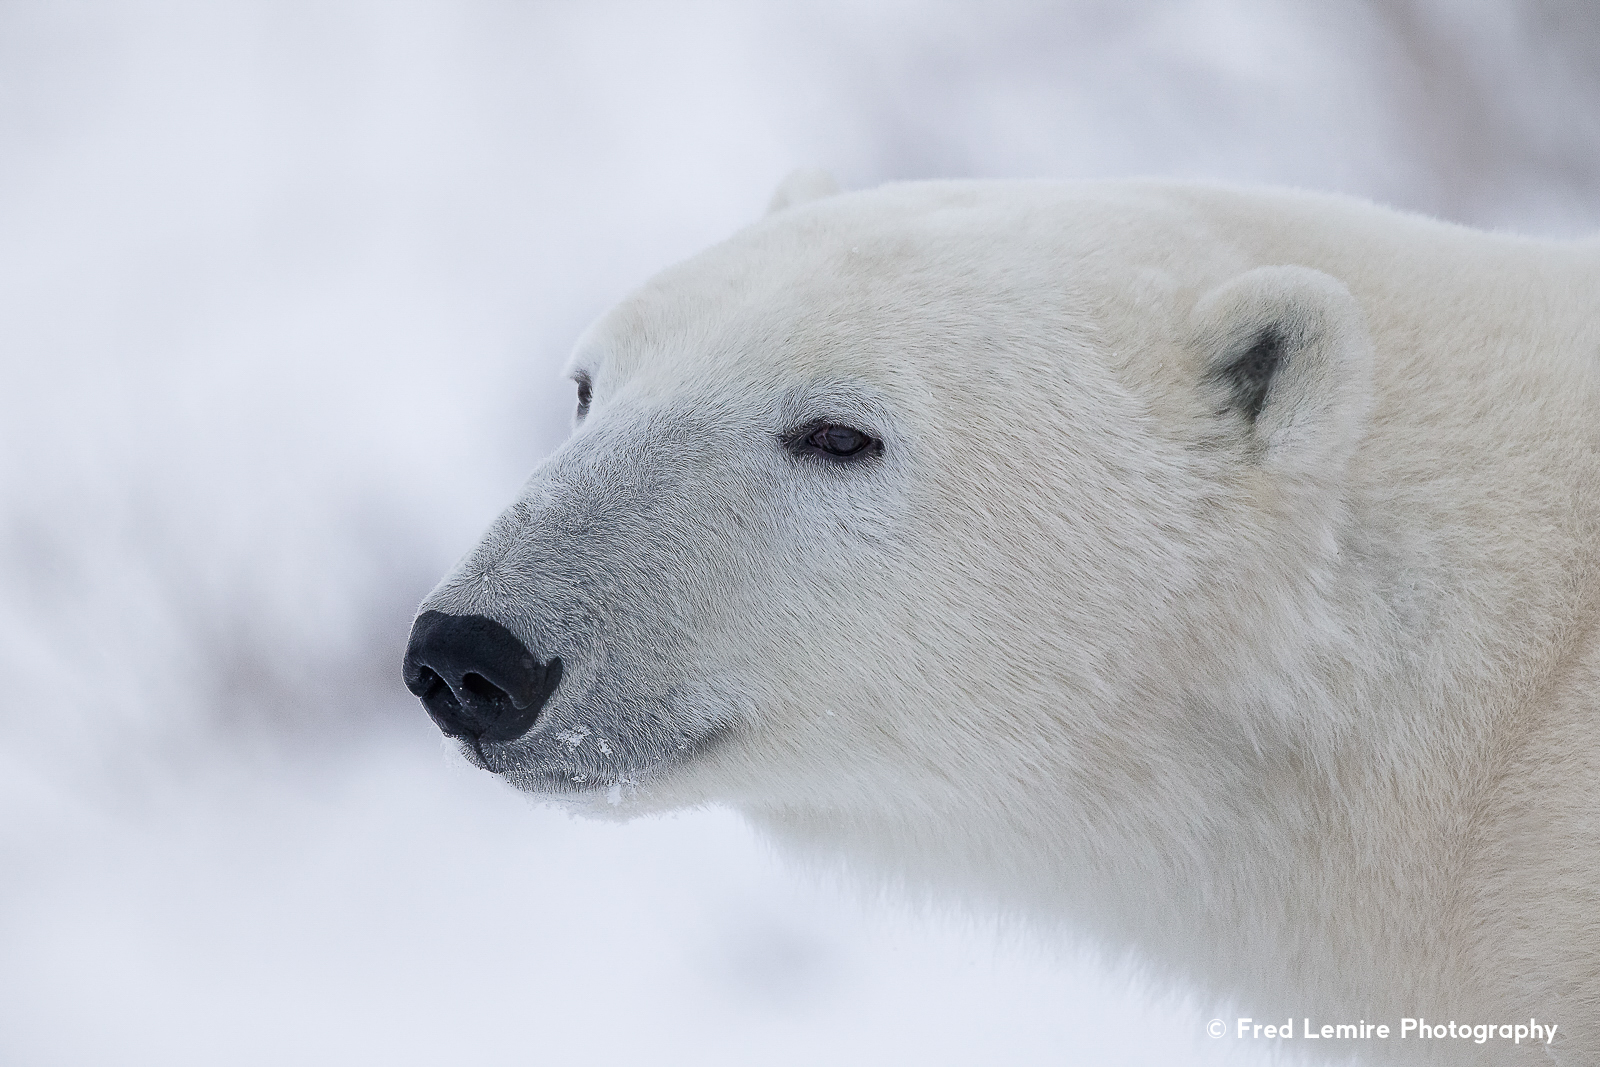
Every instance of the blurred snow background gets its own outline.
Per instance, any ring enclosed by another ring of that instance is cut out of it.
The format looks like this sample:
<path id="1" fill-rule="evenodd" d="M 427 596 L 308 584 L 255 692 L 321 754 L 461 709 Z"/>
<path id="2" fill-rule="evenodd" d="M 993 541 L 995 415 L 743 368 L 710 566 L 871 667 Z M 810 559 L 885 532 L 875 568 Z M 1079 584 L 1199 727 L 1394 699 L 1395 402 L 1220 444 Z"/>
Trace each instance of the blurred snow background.
<path id="1" fill-rule="evenodd" d="M 451 759 L 397 676 L 411 609 L 564 434 L 572 393 L 556 372 L 579 329 L 648 274 L 752 220 L 788 169 L 824 164 L 849 188 L 918 177 L 1173 175 L 1337 189 L 1470 223 L 1561 236 L 1600 230 L 1600 8 L 1587 0 L 1214 0 L 999 3 L 295 3 L 87 4 L 2 0 L 0 36 L 0 1064 L 874 1063 L 1245 1063 L 1247 1050 L 1202 1036 L 1210 1011 L 974 920 L 873 900 L 785 869 L 729 814 L 711 811 L 626 826 L 587 824 L 530 805 Z"/>

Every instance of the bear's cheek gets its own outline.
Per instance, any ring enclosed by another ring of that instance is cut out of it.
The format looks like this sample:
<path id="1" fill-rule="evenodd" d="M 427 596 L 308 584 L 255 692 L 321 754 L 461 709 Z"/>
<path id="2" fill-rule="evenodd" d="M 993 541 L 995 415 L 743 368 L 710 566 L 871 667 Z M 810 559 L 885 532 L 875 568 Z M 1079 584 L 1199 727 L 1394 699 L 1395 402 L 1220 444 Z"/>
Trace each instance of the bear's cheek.
<path id="1" fill-rule="evenodd" d="M 787 729 L 797 717 L 881 696 L 861 689 L 880 673 L 873 665 L 894 651 L 887 634 L 903 633 L 914 614 L 904 590 L 929 576 L 907 554 L 910 513 L 903 456 L 860 469 L 807 468 L 780 452 L 684 423 L 653 428 L 648 447 L 599 425 L 541 469 L 433 606 L 442 611 L 475 611 L 502 619 L 541 657 L 560 655 L 563 680 L 537 724 L 524 738 L 474 751 L 488 767 L 537 792 L 605 791 L 671 777 L 743 731 Z"/>

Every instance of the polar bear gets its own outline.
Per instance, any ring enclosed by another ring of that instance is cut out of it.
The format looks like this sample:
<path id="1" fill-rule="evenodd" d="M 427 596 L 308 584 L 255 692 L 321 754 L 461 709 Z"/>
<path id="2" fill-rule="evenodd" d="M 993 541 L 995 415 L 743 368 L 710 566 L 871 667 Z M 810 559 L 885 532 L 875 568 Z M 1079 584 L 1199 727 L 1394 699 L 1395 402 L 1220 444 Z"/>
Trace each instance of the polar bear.
<path id="1" fill-rule="evenodd" d="M 1236 1017 L 1292 1026 L 1285 1048 L 1391 1062 L 1600 1062 L 1600 569 L 1600 245 L 1493 236 L 1332 196 L 1154 183 L 910 183 L 839 195 L 810 180 L 755 225 L 648 282 L 581 337 L 570 365 L 578 399 L 573 433 L 420 609 L 405 661 L 406 681 L 470 761 L 522 788 L 622 815 L 717 801 L 800 849 L 906 885 L 1022 914 L 1123 955 Z"/>

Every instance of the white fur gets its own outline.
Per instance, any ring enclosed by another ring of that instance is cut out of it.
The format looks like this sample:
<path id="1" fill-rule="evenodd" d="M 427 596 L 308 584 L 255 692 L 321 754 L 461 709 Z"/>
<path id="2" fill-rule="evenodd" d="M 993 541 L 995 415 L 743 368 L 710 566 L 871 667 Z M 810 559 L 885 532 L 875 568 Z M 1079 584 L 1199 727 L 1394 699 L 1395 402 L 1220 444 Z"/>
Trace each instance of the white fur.
<path id="1" fill-rule="evenodd" d="M 561 654 L 568 673 L 527 739 L 483 748 L 486 766 L 531 789 L 580 788 L 574 802 L 625 813 L 713 801 L 731 804 L 791 844 L 904 883 L 1008 908 L 1085 936 L 1218 1005 L 1259 1018 L 1557 1022 L 1555 1045 L 1392 1040 L 1356 1051 L 1448 1064 L 1600 1061 L 1600 762 L 1596 484 L 1600 421 L 1600 247 L 1485 235 L 1339 198 L 1158 184 L 928 183 L 794 203 L 648 284 L 585 335 L 573 364 L 594 386 L 593 410 L 425 609 L 493 614 L 541 655 Z M 1266 325 L 1279 327 L 1286 355 L 1253 425 L 1231 404 L 1216 372 Z M 843 466 L 795 458 L 780 435 L 817 417 L 871 431 L 885 446 L 872 462 Z M 1299 1047 L 1346 1055 L 1350 1044 L 1298 1042 Z"/>

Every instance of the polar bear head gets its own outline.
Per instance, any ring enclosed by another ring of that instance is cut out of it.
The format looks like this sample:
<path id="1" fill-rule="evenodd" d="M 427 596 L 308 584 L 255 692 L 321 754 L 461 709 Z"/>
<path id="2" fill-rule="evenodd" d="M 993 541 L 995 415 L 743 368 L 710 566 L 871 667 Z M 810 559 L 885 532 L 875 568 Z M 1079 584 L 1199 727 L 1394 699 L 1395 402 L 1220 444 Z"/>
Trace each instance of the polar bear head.
<path id="1" fill-rule="evenodd" d="M 1258 691 L 1263 673 L 1290 674 L 1326 629 L 1321 584 L 1339 554 L 1349 468 L 1371 401 L 1371 359 L 1360 312 L 1343 285 L 1319 271 L 1261 261 L 1206 229 L 1159 187 L 925 183 L 812 199 L 781 191 L 772 214 L 729 240 L 657 276 L 586 332 L 569 364 L 577 400 L 573 433 L 420 609 L 406 663 L 407 683 L 470 760 L 524 789 L 629 811 L 719 800 L 753 811 L 901 817 L 1026 806 L 1035 795 L 1093 821 L 1158 788 L 1162 762 L 1190 758 L 1220 716 L 1257 745 L 1299 728 Z"/>

